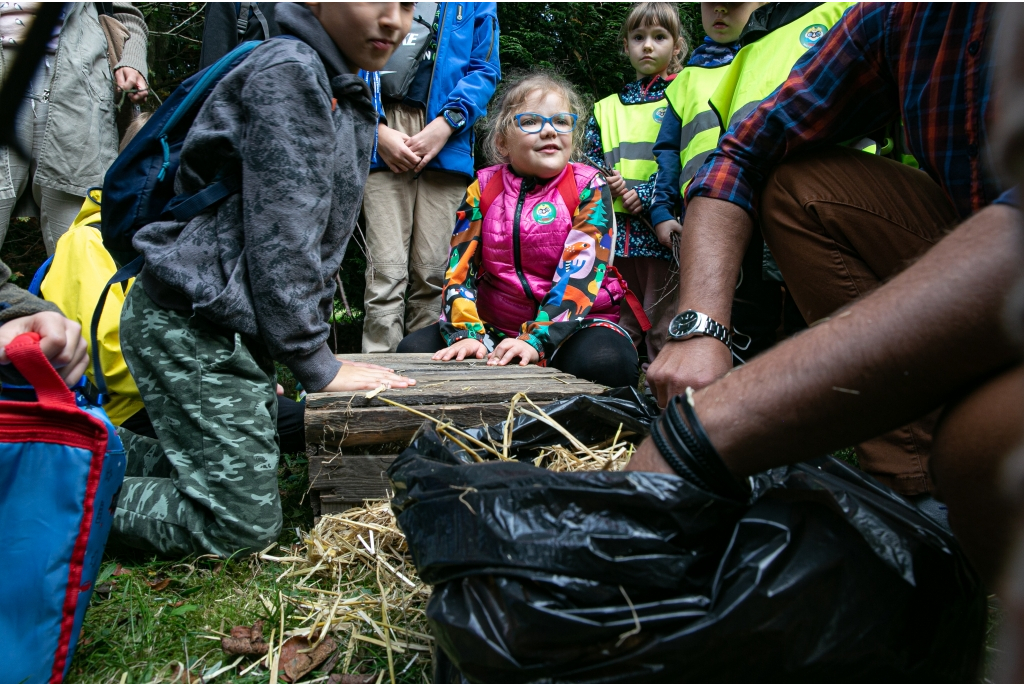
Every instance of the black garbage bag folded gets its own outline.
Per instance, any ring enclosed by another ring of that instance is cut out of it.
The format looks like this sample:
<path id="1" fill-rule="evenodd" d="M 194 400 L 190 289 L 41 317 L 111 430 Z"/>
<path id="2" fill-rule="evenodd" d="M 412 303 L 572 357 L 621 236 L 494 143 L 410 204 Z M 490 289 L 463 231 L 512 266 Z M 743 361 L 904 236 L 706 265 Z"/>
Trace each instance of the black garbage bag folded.
<path id="1" fill-rule="evenodd" d="M 523 461 L 468 464 L 426 425 L 389 471 L 396 493 L 392 503 L 421 578 L 435 587 L 426 612 L 437 644 L 465 679 L 478 682 L 576 681 L 580 682 L 795 681 L 965 681 L 977 678 L 986 625 L 986 596 L 953 537 L 897 494 L 832 457 L 772 470 L 751 479 L 752 495 L 745 503 L 718 498 L 673 475 L 632 472 L 553 473 Z M 555 437 L 534 424 L 535 434 L 523 445 L 553 444 Z M 585 412 L 602 403 L 599 397 L 575 405 Z M 637 421 L 649 409 L 636 405 Z"/>

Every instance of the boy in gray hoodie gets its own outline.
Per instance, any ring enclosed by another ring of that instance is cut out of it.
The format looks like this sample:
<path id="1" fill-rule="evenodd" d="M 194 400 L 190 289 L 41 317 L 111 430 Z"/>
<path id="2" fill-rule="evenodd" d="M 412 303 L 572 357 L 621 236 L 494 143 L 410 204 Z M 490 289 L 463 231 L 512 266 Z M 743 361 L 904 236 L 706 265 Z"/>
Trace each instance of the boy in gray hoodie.
<path id="1" fill-rule="evenodd" d="M 188 222 L 158 221 L 138 231 L 133 243 L 147 263 L 124 305 L 121 323 L 122 350 L 154 425 L 158 441 L 123 432 L 131 459 L 113 525 L 120 542 L 168 554 L 214 553 L 225 557 L 244 549 L 256 552 L 277 540 L 282 523 L 277 481 L 278 449 L 274 360 L 287 365 L 308 392 L 403 387 L 415 383 L 379 366 L 339 363 L 326 346 L 337 272 L 358 214 L 369 167 L 377 115 L 358 69 L 379 70 L 410 28 L 414 3 L 311 3 L 279 6 L 277 19 L 282 31 L 299 40 L 270 40 L 259 46 L 217 85 L 196 117 L 183 146 L 174 190 L 193 194 L 227 172 L 241 174 L 242 190 Z"/>

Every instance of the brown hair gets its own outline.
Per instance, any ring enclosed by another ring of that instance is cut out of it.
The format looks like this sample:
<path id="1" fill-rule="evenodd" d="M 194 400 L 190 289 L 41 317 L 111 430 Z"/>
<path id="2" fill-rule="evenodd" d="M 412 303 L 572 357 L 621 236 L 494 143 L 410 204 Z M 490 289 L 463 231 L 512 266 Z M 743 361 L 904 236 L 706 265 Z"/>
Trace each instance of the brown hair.
<path id="1" fill-rule="evenodd" d="M 668 68 L 668 73 L 676 73 L 682 70 L 684 60 L 688 52 L 687 38 L 682 34 L 682 27 L 676 3 L 658 2 L 639 2 L 634 5 L 620 29 L 619 38 L 620 44 L 624 44 L 631 32 L 637 29 L 658 26 L 669 32 L 676 44 L 680 44 L 680 53 L 671 57 Z"/>
<path id="2" fill-rule="evenodd" d="M 499 139 L 504 138 L 516 124 L 514 118 L 520 111 L 533 91 L 554 92 L 562 96 L 567 104 L 570 113 L 576 114 L 577 119 L 572 138 L 571 159 L 578 160 L 586 127 L 586 117 L 589 111 L 589 105 L 565 78 L 555 73 L 542 70 L 534 70 L 515 75 L 503 82 L 501 87 L 492 104 L 492 112 L 484 122 L 485 132 L 483 146 L 486 157 L 494 164 L 510 163 L 508 159 L 498 151 Z"/>

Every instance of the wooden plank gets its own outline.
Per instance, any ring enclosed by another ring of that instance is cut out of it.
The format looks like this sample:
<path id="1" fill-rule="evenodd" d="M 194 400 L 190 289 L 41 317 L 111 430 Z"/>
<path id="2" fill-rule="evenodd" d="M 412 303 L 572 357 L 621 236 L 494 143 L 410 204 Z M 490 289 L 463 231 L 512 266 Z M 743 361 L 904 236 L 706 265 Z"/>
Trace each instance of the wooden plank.
<path id="1" fill-rule="evenodd" d="M 355 354 L 335 355 L 339 360 L 343 361 L 371 363 L 401 371 L 413 371 L 421 373 L 464 373 L 469 372 L 488 373 L 513 372 L 526 375 L 541 375 L 558 374 L 568 377 L 573 377 L 554 368 L 531 365 L 523 367 L 516 364 L 501 366 L 490 366 L 483 360 L 474 359 L 470 360 L 444 362 L 431 360 L 431 355 L 416 353 L 412 354 Z"/>
<path id="2" fill-rule="evenodd" d="M 356 393 L 324 393 L 312 394 L 307 397 L 307 411 L 317 410 L 345 411 L 356 408 L 389 406 L 380 397 L 411 406 L 442 404 L 457 402 L 461 404 L 484 404 L 508 402 L 516 392 L 526 392 L 534 402 L 549 402 L 580 394 L 598 394 L 604 390 L 603 386 L 575 379 L 571 382 L 561 383 L 545 380 L 519 379 L 515 384 L 503 379 L 482 381 L 445 380 L 432 385 L 425 384 L 414 388 L 388 390 L 379 396 L 368 400 L 364 391 Z"/>
<path id="3" fill-rule="evenodd" d="M 423 422 L 423 418 L 398 407 L 367 407 L 353 409 L 349 412 L 307 409 L 305 417 L 307 444 L 332 447 L 377 444 L 408 441 Z M 508 404 L 477 404 L 426 405 L 418 409 L 438 419 L 450 420 L 463 427 L 471 427 L 503 421 L 507 418 Z"/>
<path id="4" fill-rule="evenodd" d="M 330 514 L 340 514 L 352 508 L 364 506 L 365 501 L 364 497 L 352 500 L 331 496 L 324 496 L 320 503 L 319 515 Z M 385 499 L 382 497 L 373 497 L 367 499 Z"/>
<path id="5" fill-rule="evenodd" d="M 315 456 L 310 459 L 310 482 L 313 489 L 320 491 L 322 508 L 325 499 L 329 501 L 335 499 L 358 502 L 364 499 L 382 499 L 391 497 L 389 482 L 385 471 L 398 455 L 338 455 Z"/>

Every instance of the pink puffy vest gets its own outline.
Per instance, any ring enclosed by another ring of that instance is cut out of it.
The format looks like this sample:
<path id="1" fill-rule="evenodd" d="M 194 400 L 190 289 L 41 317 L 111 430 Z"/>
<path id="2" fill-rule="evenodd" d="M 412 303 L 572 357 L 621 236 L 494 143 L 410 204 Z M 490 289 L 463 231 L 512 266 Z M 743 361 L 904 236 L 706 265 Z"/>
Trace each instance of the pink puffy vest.
<path id="1" fill-rule="evenodd" d="M 574 173 L 577 188 L 581 190 L 588 187 L 599 171 L 586 165 L 571 164 L 559 175 L 521 195 L 523 179 L 513 174 L 507 165 L 492 166 L 476 172 L 482 195 L 495 174 L 502 174 L 503 192 L 496 197 L 483 218 L 481 234 L 482 262 L 477 291 L 477 310 L 482 319 L 510 336 L 517 336 L 523 323 L 535 320 L 540 305 L 553 286 L 553 281 L 574 221 L 557 187 L 565 174 Z M 607 276 L 602 283 L 593 307 L 585 316 L 619 322 L 619 301 L 625 294 L 617 278 Z M 527 285 L 532 297 L 526 292 Z"/>

